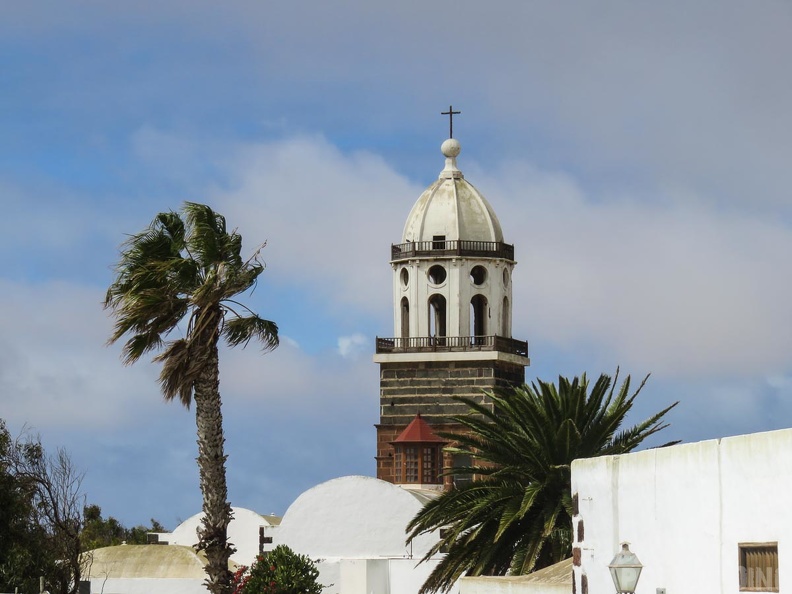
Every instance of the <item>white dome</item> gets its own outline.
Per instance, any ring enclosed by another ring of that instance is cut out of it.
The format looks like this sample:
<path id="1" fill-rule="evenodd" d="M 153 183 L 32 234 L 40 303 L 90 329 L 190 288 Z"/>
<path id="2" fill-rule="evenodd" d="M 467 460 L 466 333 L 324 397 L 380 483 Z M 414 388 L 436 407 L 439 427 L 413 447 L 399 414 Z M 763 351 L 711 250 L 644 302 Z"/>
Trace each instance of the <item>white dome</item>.
<path id="1" fill-rule="evenodd" d="M 426 189 L 412 208 L 405 224 L 402 243 L 411 242 L 431 241 L 437 236 L 444 236 L 447 241 L 461 240 L 472 241 L 503 242 L 503 234 L 498 218 L 488 202 L 473 185 L 466 181 L 456 166 L 456 157 L 459 153 L 461 147 L 456 139 L 449 139 L 444 142 L 441 149 L 446 158 L 446 166 L 440 174 L 439 179 Z"/>
<path id="2" fill-rule="evenodd" d="M 259 527 L 264 526 L 270 526 L 277 525 L 281 519 L 273 515 L 263 516 L 246 508 L 232 507 L 232 520 L 227 529 L 228 538 L 236 550 L 232 557 L 233 561 L 245 565 L 251 565 L 259 552 Z M 198 541 L 197 531 L 201 524 L 204 514 L 203 512 L 199 512 L 181 523 L 169 534 L 162 534 L 160 538 L 172 545 L 194 546 Z"/>
<path id="3" fill-rule="evenodd" d="M 285 544 L 299 553 L 322 559 L 355 558 L 362 559 L 407 557 L 412 553 L 417 560 L 424 556 L 438 540 L 438 534 L 432 533 L 416 538 L 411 548 L 406 545 L 406 526 L 430 498 L 436 497 L 438 493 L 406 489 L 372 477 L 346 476 L 327 481 L 301 494 L 287 510 L 279 527 L 274 544 Z"/>

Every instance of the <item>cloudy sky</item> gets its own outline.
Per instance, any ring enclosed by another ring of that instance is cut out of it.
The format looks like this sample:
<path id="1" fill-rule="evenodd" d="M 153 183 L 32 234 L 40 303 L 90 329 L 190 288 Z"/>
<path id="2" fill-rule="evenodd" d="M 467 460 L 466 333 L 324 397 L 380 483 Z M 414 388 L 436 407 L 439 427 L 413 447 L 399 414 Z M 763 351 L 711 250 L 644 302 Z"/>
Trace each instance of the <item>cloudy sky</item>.
<path id="1" fill-rule="evenodd" d="M 251 253 L 263 241 L 267 270 L 247 303 L 281 326 L 282 347 L 263 357 L 255 348 L 221 354 L 231 504 L 281 514 L 299 493 L 321 481 L 345 474 L 373 474 L 379 371 L 371 360 L 374 336 L 393 334 L 389 245 L 398 241 L 410 206 L 444 166 L 439 146 L 447 136 L 447 119 L 438 114 L 453 103 L 462 171 L 492 203 L 516 252 L 514 335 L 530 343 L 528 378 L 621 371 L 637 376 L 653 373 L 632 420 L 679 400 L 664 438 L 691 441 L 792 426 L 792 76 L 792 5 L 787 1 L 603 2 L 575 3 L 471 0 L 378 2 L 143 0 L 133 3 L 34 1 L 0 5 L 0 411 L 12 431 L 39 432 L 48 448 L 65 447 L 85 474 L 86 497 L 128 525 L 156 518 L 170 528 L 200 510 L 193 415 L 159 395 L 154 364 L 121 365 L 118 348 L 104 346 L 112 325 L 101 305 L 124 235 L 142 230 L 158 211 L 177 209 L 185 199 L 211 204 L 240 230 Z"/>

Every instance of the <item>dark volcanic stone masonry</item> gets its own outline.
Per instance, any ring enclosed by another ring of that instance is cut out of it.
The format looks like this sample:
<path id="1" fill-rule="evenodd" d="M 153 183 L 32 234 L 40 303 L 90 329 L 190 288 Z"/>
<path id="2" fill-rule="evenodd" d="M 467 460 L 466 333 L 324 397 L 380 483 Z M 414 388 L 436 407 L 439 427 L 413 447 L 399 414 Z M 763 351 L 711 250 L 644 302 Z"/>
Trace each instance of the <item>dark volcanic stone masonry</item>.
<path id="1" fill-rule="evenodd" d="M 465 406 L 452 400 L 450 396 L 463 396 L 485 400 L 482 391 L 524 384 L 525 368 L 521 365 L 516 365 L 500 361 L 479 361 L 461 362 L 451 362 L 391 363 L 381 364 L 380 395 L 380 424 L 406 427 L 419 412 L 431 426 L 447 424 L 447 416 L 466 412 Z"/>
<path id="2" fill-rule="evenodd" d="M 449 422 L 449 416 L 467 412 L 467 407 L 453 400 L 451 396 L 465 396 L 487 402 L 483 391 L 523 384 L 525 377 L 525 366 L 501 361 L 477 361 L 382 363 L 380 371 L 380 422 L 377 426 L 377 477 L 393 482 L 393 448 L 391 444 L 419 413 L 436 433 L 447 431 L 459 431 L 462 427 Z"/>

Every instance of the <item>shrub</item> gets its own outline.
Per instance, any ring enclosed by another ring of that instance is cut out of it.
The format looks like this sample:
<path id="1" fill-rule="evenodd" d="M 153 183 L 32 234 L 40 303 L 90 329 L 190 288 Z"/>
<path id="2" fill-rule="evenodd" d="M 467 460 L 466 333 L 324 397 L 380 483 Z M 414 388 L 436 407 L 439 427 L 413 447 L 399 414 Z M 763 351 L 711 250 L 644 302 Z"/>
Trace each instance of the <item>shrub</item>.
<path id="1" fill-rule="evenodd" d="M 249 569 L 243 566 L 235 574 L 233 580 L 234 594 L 320 594 L 324 587 L 316 581 L 319 575 L 314 562 L 306 556 L 297 554 L 285 545 L 278 545 L 272 551 L 259 555 L 254 563 Z"/>

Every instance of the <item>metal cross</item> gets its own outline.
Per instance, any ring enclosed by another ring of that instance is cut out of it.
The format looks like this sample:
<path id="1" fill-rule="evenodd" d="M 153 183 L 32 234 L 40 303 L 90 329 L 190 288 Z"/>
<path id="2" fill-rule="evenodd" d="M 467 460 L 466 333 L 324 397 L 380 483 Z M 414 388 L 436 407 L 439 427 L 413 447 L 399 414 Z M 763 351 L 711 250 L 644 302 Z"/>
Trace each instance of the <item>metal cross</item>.
<path id="1" fill-rule="evenodd" d="M 450 131 L 449 138 L 453 138 L 453 115 L 461 114 L 461 111 L 453 111 L 453 108 L 450 104 L 449 111 L 445 112 L 441 112 L 441 115 L 448 115 L 449 119 Z"/>

